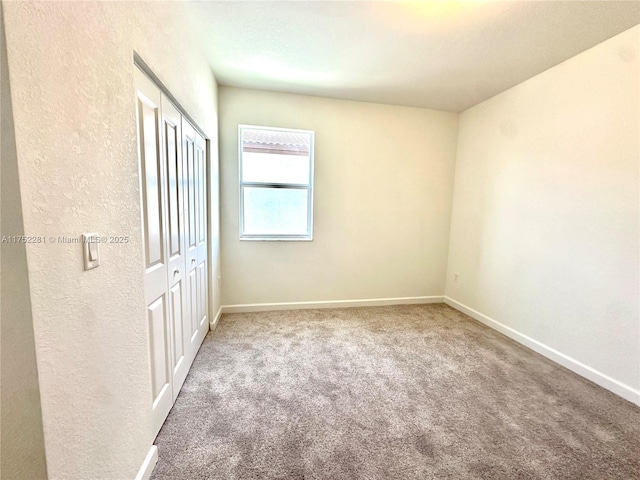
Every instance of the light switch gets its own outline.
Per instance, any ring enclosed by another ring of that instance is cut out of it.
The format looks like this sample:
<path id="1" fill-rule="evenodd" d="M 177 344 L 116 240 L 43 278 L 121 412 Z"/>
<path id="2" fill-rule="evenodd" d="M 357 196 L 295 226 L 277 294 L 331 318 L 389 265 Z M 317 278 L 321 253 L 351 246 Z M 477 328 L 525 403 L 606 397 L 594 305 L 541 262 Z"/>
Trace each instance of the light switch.
<path id="1" fill-rule="evenodd" d="M 99 236 L 95 233 L 90 234 L 83 234 L 82 238 L 84 253 L 84 262 L 85 270 L 89 270 L 98 267 L 100 263 L 99 254 Z"/>

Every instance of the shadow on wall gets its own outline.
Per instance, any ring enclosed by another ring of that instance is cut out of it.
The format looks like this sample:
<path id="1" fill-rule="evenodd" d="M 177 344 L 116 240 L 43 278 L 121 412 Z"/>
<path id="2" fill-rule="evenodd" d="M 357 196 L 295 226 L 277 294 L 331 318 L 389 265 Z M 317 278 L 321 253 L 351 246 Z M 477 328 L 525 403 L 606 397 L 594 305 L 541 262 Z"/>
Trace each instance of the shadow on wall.
<path id="1" fill-rule="evenodd" d="M 40 398 L 37 370 L 25 243 L 2 240 L 0 251 L 0 295 L 1 299 L 0 352 L 0 376 L 2 385 L 0 399 L 0 449 L 2 453 L 0 465 L 0 478 L 12 479 L 27 478 L 35 480 L 47 478 Z M 0 67 L 1 152 L 0 179 L 0 234 L 2 238 L 24 235 L 16 148 L 3 16 L 0 3 L 1 62 Z"/>

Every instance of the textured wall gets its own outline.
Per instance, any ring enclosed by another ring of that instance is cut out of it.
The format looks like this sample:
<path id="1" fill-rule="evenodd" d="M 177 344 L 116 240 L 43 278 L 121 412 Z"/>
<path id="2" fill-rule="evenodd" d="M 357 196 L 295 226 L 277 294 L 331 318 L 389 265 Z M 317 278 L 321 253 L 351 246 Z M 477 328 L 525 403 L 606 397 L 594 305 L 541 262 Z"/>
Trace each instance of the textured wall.
<path id="1" fill-rule="evenodd" d="M 635 27 L 463 113 L 460 120 L 447 289 L 448 296 L 570 357 L 636 391 L 640 386 L 640 323 L 638 299 L 639 283 L 639 186 L 640 106 L 638 50 L 640 27 Z M 454 283 L 453 274 L 459 273 L 458 283 Z"/>
<path id="2" fill-rule="evenodd" d="M 149 420 L 151 398 L 143 295 L 142 256 L 132 54 L 136 49 L 212 140 L 217 136 L 216 85 L 205 58 L 200 54 L 179 3 L 129 2 L 6 2 L 5 11 L 8 56 L 16 130 L 16 143 L 26 235 L 42 235 L 47 239 L 64 235 L 75 237 L 84 232 L 129 236 L 129 243 L 101 245 L 102 266 L 85 273 L 79 244 L 46 243 L 26 245 L 49 477 L 53 479 L 133 479 L 151 444 Z M 218 162 L 213 150 L 212 163 Z"/>
<path id="3" fill-rule="evenodd" d="M 457 128 L 457 114 L 421 109 L 222 87 L 219 100 L 220 118 L 222 212 L 223 304 L 348 300 L 443 295 L 444 288 Z M 238 241 L 238 172 L 237 127 L 239 123 L 315 130 L 314 238 L 312 242 L 270 242 Z"/>
<path id="4" fill-rule="evenodd" d="M 0 247 L 0 313 L 2 317 L 0 324 L 0 375 L 2 382 L 0 401 L 0 449 L 2 453 L 0 460 L 0 479 L 26 479 L 37 480 L 46 478 L 46 468 L 43 432 L 29 285 L 25 243 L 2 243 Z M 3 22 L 0 17 L 1 56 L 0 61 L 0 108 L 1 112 L 0 155 L 1 160 L 0 175 L 0 237 L 24 234 L 13 121 L 8 74 Z"/>

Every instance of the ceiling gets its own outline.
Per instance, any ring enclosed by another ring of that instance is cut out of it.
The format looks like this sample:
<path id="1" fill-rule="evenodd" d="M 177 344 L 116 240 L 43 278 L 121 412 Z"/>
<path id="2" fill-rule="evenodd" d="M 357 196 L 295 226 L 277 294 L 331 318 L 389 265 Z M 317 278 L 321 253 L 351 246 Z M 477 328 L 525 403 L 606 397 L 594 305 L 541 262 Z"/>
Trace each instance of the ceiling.
<path id="1" fill-rule="evenodd" d="M 214 74 L 221 85 L 287 92 L 362 101 L 421 107 L 460 112 L 541 72 L 635 25 L 640 23 L 640 1 L 474 1 L 385 2 L 365 1 L 356 2 L 304 1 L 273 2 L 269 1 L 214 1 L 189 3 L 189 10 L 200 33 Z"/>

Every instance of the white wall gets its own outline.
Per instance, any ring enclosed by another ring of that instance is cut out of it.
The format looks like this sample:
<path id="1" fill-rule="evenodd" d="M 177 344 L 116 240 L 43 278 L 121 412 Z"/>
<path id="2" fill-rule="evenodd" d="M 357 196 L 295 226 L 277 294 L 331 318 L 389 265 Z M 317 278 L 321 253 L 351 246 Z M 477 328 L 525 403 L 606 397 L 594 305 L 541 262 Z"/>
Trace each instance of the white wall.
<path id="1" fill-rule="evenodd" d="M 227 305 L 414 297 L 443 295 L 446 264 L 457 124 L 457 114 L 423 109 L 391 106 L 260 91 L 221 87 L 219 93 L 221 160 L 221 205 L 223 303 Z M 238 171 L 237 124 L 249 124 L 315 130 L 314 238 L 312 242 L 270 242 L 238 241 Z"/>
<path id="2" fill-rule="evenodd" d="M 129 236 L 130 244 L 101 245 L 101 267 L 84 272 L 80 246 L 73 244 L 28 244 L 27 255 L 48 471 L 50 479 L 129 479 L 135 476 L 151 444 L 149 433 L 151 391 L 147 347 L 147 324 L 144 313 L 139 179 L 136 146 L 133 51 L 137 51 L 213 141 L 212 163 L 216 165 L 217 87 L 205 58 L 200 54 L 179 3 L 131 2 L 5 2 L 4 9 L 19 174 L 25 234 L 52 237 L 62 235 L 77 236 L 84 232 Z M 212 311 L 220 305 L 215 284 Z"/>
<path id="3" fill-rule="evenodd" d="M 1 362 L 0 375 L 2 386 L 0 393 L 0 478 L 40 480 L 46 478 L 46 465 L 39 389 L 25 244 L 4 242 L 0 243 L 0 313 L 2 317 L 0 324 L 1 341 L 0 358 Z M 0 237 L 24 234 L 13 119 L 2 13 L 0 5 L 0 160 Z"/>
<path id="4" fill-rule="evenodd" d="M 638 50 L 640 27 L 635 27 L 461 114 L 460 122 L 446 296 L 524 335 L 561 353 L 555 358 L 631 400 L 640 401 L 639 232 L 639 167 L 640 119 Z M 459 273 L 459 283 L 453 283 L 455 273 Z"/>

